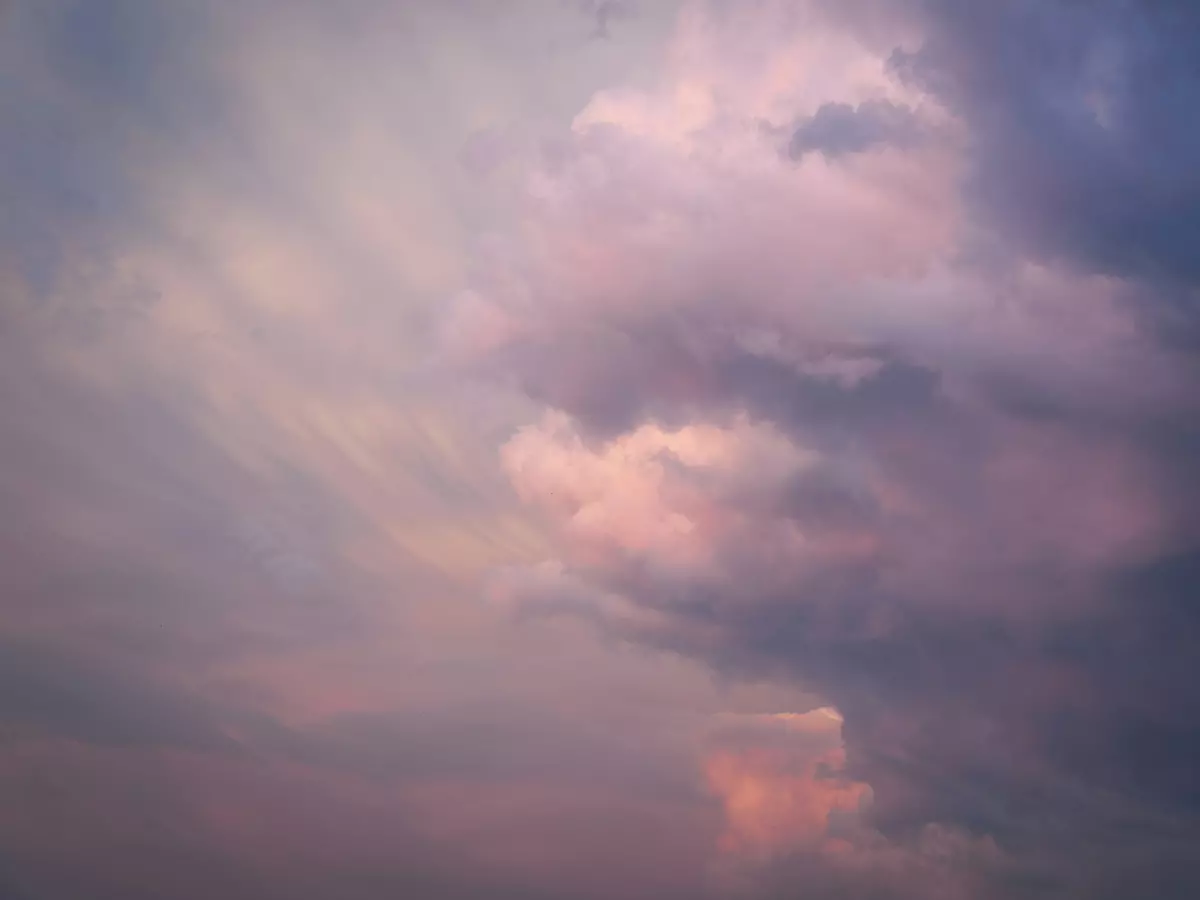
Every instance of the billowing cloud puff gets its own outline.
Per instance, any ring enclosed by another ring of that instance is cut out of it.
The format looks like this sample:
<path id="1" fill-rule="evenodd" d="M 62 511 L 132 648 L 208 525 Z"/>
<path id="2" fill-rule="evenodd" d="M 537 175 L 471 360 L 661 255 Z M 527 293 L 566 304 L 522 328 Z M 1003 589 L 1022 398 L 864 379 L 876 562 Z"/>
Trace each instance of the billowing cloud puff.
<path id="1" fill-rule="evenodd" d="M 976 838 L 954 827 L 930 823 L 904 841 L 894 841 L 870 826 L 871 786 L 848 777 L 840 713 L 824 706 L 807 712 L 722 716 L 716 721 L 702 769 L 707 787 L 720 801 L 726 822 L 711 869 L 714 886 L 724 892 L 773 895 L 771 885 L 784 892 L 789 881 L 823 895 L 979 897 L 988 892 L 987 878 L 1009 864 L 992 838 Z"/>
<path id="2" fill-rule="evenodd" d="M 589 448 L 562 413 L 549 415 L 539 428 L 523 430 L 503 447 L 503 461 L 521 497 L 544 505 L 549 516 L 564 518 L 574 545 L 696 578 L 720 577 L 721 551 L 739 548 L 764 563 L 818 565 L 870 556 L 872 536 L 855 534 L 852 522 L 817 521 L 805 531 L 794 518 L 770 514 L 785 493 L 812 494 L 812 502 L 846 506 L 847 517 L 853 519 L 854 485 L 839 488 L 837 467 L 767 426 L 751 424 L 744 416 L 726 426 L 690 425 L 670 432 L 648 423 L 598 449 Z"/>
<path id="3" fill-rule="evenodd" d="M 845 761 L 840 732 L 841 717 L 834 710 L 823 708 L 805 714 L 785 713 L 762 716 L 743 724 L 740 732 L 730 728 L 704 762 L 704 776 L 711 790 L 721 799 L 728 825 L 722 840 L 722 850 L 731 854 L 768 857 L 798 846 L 837 852 L 839 832 L 844 840 L 853 836 L 858 810 L 869 801 L 869 786 L 847 780 L 843 773 Z"/>
<path id="4" fill-rule="evenodd" d="M 1186 654 L 1134 665 L 1131 648 L 1195 616 L 1185 608 L 1190 575 L 1155 576 L 1156 571 L 1191 572 L 1200 512 L 1185 458 L 1196 449 L 1195 359 L 1161 330 L 1188 273 L 1173 248 L 1187 223 L 1156 200 L 1168 179 L 1189 197 L 1188 175 L 1155 169 L 1133 128 L 1150 47 L 1175 48 L 1170 14 L 1003 2 L 976 16 L 946 5 L 780 3 L 690 6 L 655 85 L 600 93 L 530 175 L 521 227 L 498 236 L 471 292 L 449 312 L 446 339 L 458 362 L 541 403 L 542 419 L 516 432 L 499 454 L 515 490 L 557 533 L 557 556 L 524 573 L 509 568 L 497 581 L 498 596 L 541 612 L 572 611 L 626 637 L 689 653 L 728 671 L 788 677 L 821 694 L 845 715 L 846 776 L 873 786 L 872 823 L 893 839 L 938 822 L 1003 844 L 1023 877 L 1068 890 L 1094 887 L 1073 861 L 1084 832 L 1113 843 L 1120 829 L 1147 816 L 1193 829 L 1194 784 L 1181 770 L 1199 705 Z M 715 758 L 711 775 L 728 797 L 773 797 L 761 815 L 791 821 L 792 775 L 753 755 Z M 1107 249 L 1122 229 L 1152 220 L 1172 236 L 1146 240 L 1138 259 Z M 1113 864 L 1117 868 L 1175 859 L 1171 837 Z M 1163 117 L 1164 159 L 1185 151 L 1189 133 Z M 1023 35 L 1054 48 L 1015 73 Z M 1117 685 L 1125 677 L 1156 684 L 1172 699 Z M 1103 191 L 1099 173 L 1120 172 L 1122 188 Z M 1176 84 L 1185 91 L 1192 72 L 1180 59 Z M 1147 582 L 1163 599 L 1138 607 Z"/>

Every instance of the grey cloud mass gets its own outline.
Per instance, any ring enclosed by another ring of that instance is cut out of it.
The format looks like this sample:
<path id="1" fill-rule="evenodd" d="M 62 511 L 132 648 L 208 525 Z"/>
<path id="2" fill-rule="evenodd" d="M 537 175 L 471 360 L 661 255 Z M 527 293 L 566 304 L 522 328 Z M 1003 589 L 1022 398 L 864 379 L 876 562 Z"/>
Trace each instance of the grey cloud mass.
<path id="1" fill-rule="evenodd" d="M 793 157 L 802 157 L 805 153 L 817 151 L 833 158 L 849 153 L 861 152 L 881 144 L 902 146 L 917 138 L 919 131 L 911 110 L 884 100 L 865 101 L 855 107 L 842 103 L 826 103 L 797 127 L 792 137 L 789 149 Z"/>
<path id="2" fill-rule="evenodd" d="M 990 5 L 923 4 L 921 15 L 931 31 L 925 44 L 913 54 L 898 53 L 893 62 L 906 76 L 928 87 L 968 122 L 974 135 L 975 171 L 970 188 L 990 217 L 1027 251 L 1060 254 L 1089 270 L 1165 281 L 1164 298 L 1171 299 L 1170 284 L 1195 285 L 1194 252 L 1200 196 L 1192 163 L 1200 136 L 1193 114 L 1200 82 L 1195 50 L 1200 18 L 1194 5 L 1186 2 L 1139 3 L 1103 2 L 1097 4 L 1016 2 Z"/>

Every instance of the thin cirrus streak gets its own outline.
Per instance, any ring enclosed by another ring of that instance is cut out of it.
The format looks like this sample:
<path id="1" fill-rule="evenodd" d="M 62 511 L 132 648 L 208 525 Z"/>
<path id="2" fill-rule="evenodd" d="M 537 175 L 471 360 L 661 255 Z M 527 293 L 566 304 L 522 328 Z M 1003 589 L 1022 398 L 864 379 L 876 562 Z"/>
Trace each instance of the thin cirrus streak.
<path id="1" fill-rule="evenodd" d="M 0 585 L 0 897 L 7 898 L 712 898 L 1192 898 L 1200 885 L 1199 682 L 1196 332 L 1200 18 L 1188 3 L 883 0 L 409 2 L 14 0 L 0 10 Z"/>

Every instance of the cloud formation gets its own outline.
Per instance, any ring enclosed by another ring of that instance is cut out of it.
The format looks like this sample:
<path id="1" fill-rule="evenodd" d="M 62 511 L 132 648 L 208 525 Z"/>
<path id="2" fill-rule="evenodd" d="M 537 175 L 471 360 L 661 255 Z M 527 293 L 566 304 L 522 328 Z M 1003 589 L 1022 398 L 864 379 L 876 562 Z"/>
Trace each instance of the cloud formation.
<path id="1" fill-rule="evenodd" d="M 1196 444 L 1195 361 L 1189 348 L 1191 275 L 1181 255 L 1194 209 L 1186 170 L 1190 129 L 1166 97 L 1195 99 L 1188 13 L 1181 7 L 1004 3 L 969 11 L 954 5 L 773 3 L 745 7 L 689 6 L 654 86 L 598 94 L 530 178 L 522 228 L 454 315 L 450 338 L 477 372 L 505 379 L 548 410 L 504 445 L 501 456 L 517 492 L 557 528 L 559 555 L 525 577 L 506 571 L 500 594 L 544 613 L 572 611 L 623 637 L 694 655 L 725 671 L 796 679 L 845 715 L 848 775 L 872 786 L 874 827 L 901 845 L 931 823 L 995 841 L 1007 858 L 992 887 L 1009 895 L 1088 896 L 1172 868 L 1172 891 L 1183 897 L 1198 876 L 1178 872 L 1178 841 L 1196 829 L 1188 725 L 1197 716 L 1185 638 L 1165 642 L 1154 658 L 1134 660 L 1169 628 L 1189 633 L 1192 559 L 1197 549 L 1195 482 L 1184 461 Z M 755 792 L 754 763 L 716 762 L 717 782 Z M 782 782 L 763 792 L 786 807 L 792 788 Z M 1120 839 L 1127 828 L 1144 829 L 1134 848 Z M 1104 864 L 1083 848 L 1104 845 Z"/>
<path id="2" fill-rule="evenodd" d="M 17 0 L 0 7 L 0 757 L 0 896 L 17 898 L 378 897 L 1000 900 L 1195 896 L 1200 884 L 1199 692 L 1196 293 L 1197 16 L 1187 3 L 843 0 L 392 3 Z"/>

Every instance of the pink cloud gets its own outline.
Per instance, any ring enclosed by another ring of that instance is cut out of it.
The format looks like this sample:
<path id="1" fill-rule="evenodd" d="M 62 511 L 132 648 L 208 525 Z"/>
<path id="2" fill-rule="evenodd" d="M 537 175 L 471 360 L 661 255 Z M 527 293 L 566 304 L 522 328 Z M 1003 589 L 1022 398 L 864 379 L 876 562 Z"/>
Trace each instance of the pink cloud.
<path id="1" fill-rule="evenodd" d="M 707 787 L 721 800 L 727 825 L 719 843 L 722 853 L 749 859 L 766 859 L 802 849 L 836 853 L 840 843 L 858 827 L 857 815 L 870 798 L 870 786 L 850 779 L 844 774 L 845 754 L 841 739 L 841 717 L 833 710 L 822 708 L 808 713 L 759 716 L 741 726 L 750 732 L 736 739 L 728 735 L 710 751 L 702 766 Z"/>

